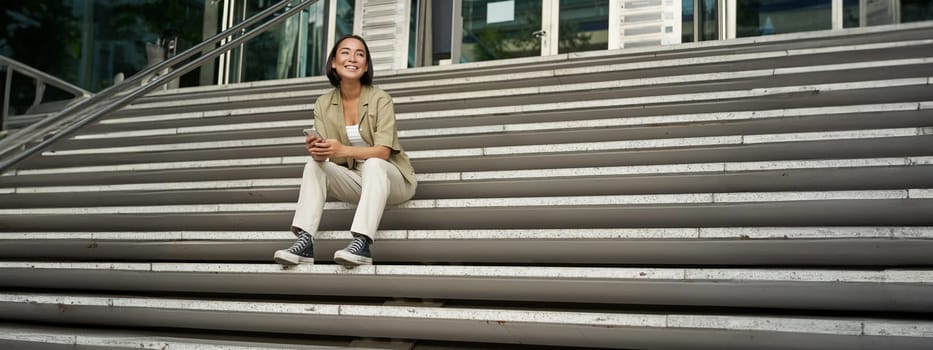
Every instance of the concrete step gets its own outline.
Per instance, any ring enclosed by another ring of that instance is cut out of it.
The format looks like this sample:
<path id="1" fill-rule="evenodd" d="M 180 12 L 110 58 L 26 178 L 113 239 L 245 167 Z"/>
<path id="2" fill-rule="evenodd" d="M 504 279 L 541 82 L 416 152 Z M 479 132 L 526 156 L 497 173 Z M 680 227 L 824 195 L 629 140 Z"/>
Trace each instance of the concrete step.
<path id="1" fill-rule="evenodd" d="M 600 108 L 682 102 L 715 101 L 808 93 L 825 93 L 837 91 L 856 91 L 868 88 L 878 90 L 877 94 L 900 87 L 920 87 L 928 85 L 933 68 L 929 58 L 924 58 L 925 64 L 908 66 L 901 70 L 881 67 L 869 68 L 863 72 L 826 72 L 826 80 L 812 73 L 798 74 L 798 79 L 790 80 L 772 76 L 771 70 L 751 72 L 725 72 L 710 76 L 676 77 L 658 81 L 628 80 L 542 86 L 500 91 L 474 91 L 451 95 L 426 94 L 409 97 L 395 97 L 398 120 L 459 117 L 481 115 L 496 115 L 585 108 Z M 107 131 L 117 129 L 140 128 L 121 124 L 130 124 L 170 121 L 231 119 L 239 116 L 252 115 L 268 119 L 270 115 L 281 114 L 309 120 L 313 97 L 307 97 L 290 104 L 270 99 L 274 96 L 261 96 L 251 106 L 224 104 L 206 108 L 199 111 L 187 106 L 184 110 L 158 109 L 156 114 L 128 117 L 111 117 L 88 129 Z M 758 79 L 734 79 L 743 76 L 766 75 Z M 690 84 L 691 79 L 701 83 Z M 462 113 L 467 108 L 471 113 Z M 476 108 L 478 103 L 484 108 Z"/>
<path id="2" fill-rule="evenodd" d="M 569 265 L 693 266 L 706 265 L 780 266 L 928 266 L 932 263 L 929 252 L 933 247 L 933 228 L 926 226 L 838 226 L 776 227 L 627 228 L 540 228 L 494 229 L 381 230 L 377 233 L 373 253 L 377 263 L 450 263 Z M 16 260 L 143 261 L 215 261 L 270 262 L 273 252 L 291 245 L 296 237 L 289 231 L 115 231 L 103 229 L 83 232 L 73 230 L 26 232 L 11 231 L 0 234 L 0 256 Z M 336 250 L 344 248 L 351 236 L 344 228 L 339 231 L 320 231 L 314 239 L 318 262 L 329 262 Z"/>
<path id="3" fill-rule="evenodd" d="M 632 99 L 619 105 L 593 106 L 586 108 L 574 108 L 571 104 L 563 103 L 535 107 L 534 110 L 511 110 L 506 113 L 449 115 L 436 119 L 432 114 L 397 111 L 398 123 L 401 132 L 425 133 L 433 129 L 470 128 L 504 125 L 583 121 L 606 119 L 658 117 L 736 113 L 761 112 L 786 109 L 825 108 L 835 107 L 846 109 L 856 106 L 882 104 L 911 103 L 929 101 L 931 91 L 927 86 L 916 85 L 873 89 L 864 89 L 775 94 L 734 99 L 720 99 L 709 101 L 698 100 L 685 96 L 678 100 L 648 104 L 638 99 Z M 257 113 L 255 107 L 229 116 L 221 114 L 213 115 L 208 118 L 202 118 L 203 114 L 182 114 L 186 119 L 160 121 L 149 116 L 126 120 L 131 123 L 110 124 L 104 129 L 88 128 L 86 133 L 95 135 L 131 131 L 178 129 L 199 133 L 203 139 L 242 138 L 254 135 L 268 135 L 271 131 L 263 128 L 253 132 L 248 125 L 259 126 L 255 123 L 268 123 L 273 128 L 294 128 L 289 135 L 293 135 L 300 128 L 310 124 L 310 114 L 306 111 L 295 111 L 284 113 Z M 204 130 L 199 128 L 214 128 L 220 125 L 231 125 L 230 129 L 214 130 Z M 280 135 L 285 129 L 271 132 Z M 137 134 L 138 139 L 147 136 Z"/>
<path id="4" fill-rule="evenodd" d="M 532 154 L 544 156 L 550 154 L 613 151 L 642 151 L 666 149 L 684 149 L 754 145 L 806 143 L 816 146 L 829 146 L 836 141 L 855 140 L 865 141 L 878 140 L 894 143 L 913 143 L 915 139 L 924 139 L 933 134 L 933 127 L 915 127 L 853 130 L 767 134 L 739 134 L 698 137 L 634 139 L 592 142 L 564 142 L 518 145 L 439 149 L 409 150 L 408 154 L 414 160 L 426 160 L 446 158 L 510 156 Z M 151 161 L 171 155 L 178 161 L 205 159 L 198 155 L 238 152 L 244 157 L 259 156 L 275 151 L 281 156 L 303 158 L 303 139 L 299 137 L 272 138 L 244 140 L 131 146 L 52 151 L 44 152 L 43 156 L 49 157 L 48 163 L 56 163 L 51 158 L 64 158 L 72 156 L 97 157 L 110 162 L 118 161 L 131 157 Z"/>
<path id="5" fill-rule="evenodd" d="M 625 97 L 657 95 L 661 91 L 687 93 L 695 91 L 717 91 L 732 88 L 756 88 L 785 86 L 806 82 L 810 84 L 929 76 L 931 59 L 928 53 L 933 40 L 894 43 L 876 49 L 898 49 L 897 53 L 885 52 L 889 56 L 865 55 L 855 51 L 843 56 L 835 52 L 825 58 L 807 56 L 807 60 L 788 67 L 788 56 L 783 52 L 749 55 L 732 55 L 631 64 L 613 65 L 491 76 L 480 79 L 475 77 L 459 79 L 397 84 L 379 84 L 380 88 L 392 93 L 397 107 L 405 111 L 421 111 L 441 109 L 452 103 L 458 104 L 480 98 L 484 106 L 506 105 L 517 98 L 555 102 L 598 98 L 602 95 Z M 278 92 L 261 91 L 247 95 L 229 95 L 207 98 L 140 103 L 127 107 L 125 112 L 116 113 L 114 117 L 156 115 L 238 109 L 267 106 L 305 105 L 331 88 L 291 89 Z M 522 81 L 523 85 L 498 88 L 495 82 L 510 82 L 513 86 L 515 81 Z M 451 86 L 470 84 L 464 88 L 452 89 Z"/>
<path id="6" fill-rule="evenodd" d="M 924 157 L 762 162 L 734 162 L 607 167 L 438 173 L 418 174 L 419 186 L 415 199 L 437 199 L 485 197 L 497 198 L 530 196 L 654 194 L 700 192 L 835 190 L 892 189 L 907 187 L 933 187 L 933 156 Z M 189 204 L 210 203 L 250 203 L 276 201 L 296 201 L 300 175 L 286 178 L 253 178 L 203 181 L 134 183 L 118 184 L 111 180 L 98 178 L 100 185 L 36 186 L 0 187 L 0 208 L 31 208 L 65 206 L 138 205 L 161 203 Z M 69 181 L 68 175 L 62 175 L 61 181 Z M 300 168 L 289 172 L 300 173 Z"/>
<path id="7" fill-rule="evenodd" d="M 921 225 L 933 224 L 933 218 L 928 215 L 933 206 L 933 190 L 925 188 L 906 188 L 893 190 L 702 193 L 484 198 L 420 199 L 387 208 L 381 226 L 386 229 L 491 228 L 616 227 L 634 227 L 751 225 L 756 226 L 781 225 L 890 225 L 894 224 Z M 290 222 L 295 209 L 295 202 L 268 202 L 264 203 L 178 204 L 130 206 L 95 206 L 0 209 L 0 220 L 4 230 L 71 230 L 79 227 L 84 230 L 124 230 L 128 229 L 173 230 L 194 229 L 269 230 Z M 321 229 L 341 229 L 349 226 L 354 207 L 345 203 L 327 202 Z"/>
<path id="8" fill-rule="evenodd" d="M 488 146 L 578 142 L 582 140 L 592 141 L 725 135 L 739 133 L 807 132 L 872 128 L 890 128 L 933 125 L 932 102 L 912 102 L 775 110 L 739 111 L 638 117 L 634 116 L 578 120 L 548 121 L 520 120 L 512 124 L 509 120 L 499 120 L 497 124 L 436 128 L 407 128 L 399 131 L 399 136 L 409 150 L 471 147 L 480 144 Z M 138 130 L 95 133 L 85 133 L 55 146 L 60 150 L 151 145 L 290 137 L 300 136 L 298 129 L 311 126 L 306 118 L 291 120 L 229 124 L 217 124 L 188 127 L 145 129 L 141 124 Z"/>
<path id="9" fill-rule="evenodd" d="M 559 346 L 584 346 L 608 348 L 765 348 L 778 346 L 805 349 L 895 348 L 902 349 L 926 349 L 933 345 L 932 324 L 926 321 L 870 317 L 848 316 L 725 315 L 668 311 L 564 311 L 512 309 L 499 307 L 437 306 L 408 306 L 359 303 L 274 302 L 250 300 L 232 300 L 102 295 L 28 293 L 7 293 L 0 294 L 0 311 L 15 320 L 65 323 L 82 325 L 117 324 L 127 327 L 167 327 L 235 331 L 414 339 L 423 339 Z"/>
<path id="10" fill-rule="evenodd" d="M 571 129 L 622 127 L 646 127 L 656 125 L 676 126 L 681 125 L 697 126 L 706 124 L 762 120 L 780 120 L 784 123 L 800 118 L 817 118 L 852 119 L 856 117 L 881 115 L 892 116 L 911 113 L 923 113 L 933 107 L 933 101 L 838 105 L 825 107 L 787 108 L 764 110 L 737 110 L 669 115 L 641 112 L 645 117 L 633 113 L 624 117 L 591 113 L 587 119 L 567 115 L 564 120 L 519 119 L 502 116 L 494 120 L 481 119 L 469 126 L 438 128 L 422 127 L 417 119 L 411 119 L 406 128 L 399 130 L 400 138 L 407 139 L 434 136 L 463 135 L 502 132 L 518 132 Z M 119 142 L 127 138 L 143 139 L 153 137 L 196 135 L 203 138 L 222 133 L 270 130 L 293 133 L 295 129 L 309 126 L 308 116 L 293 119 L 253 121 L 248 123 L 213 123 L 195 126 L 176 126 L 161 128 L 143 123 L 135 124 L 133 130 L 88 130 L 74 137 L 70 142 L 76 144 L 95 140 L 107 140 L 111 142 Z"/>
<path id="11" fill-rule="evenodd" d="M 491 155 L 476 157 L 453 157 L 413 159 L 413 163 L 421 174 L 461 172 L 519 171 L 523 170 L 590 168 L 595 164 L 601 168 L 666 166 L 670 165 L 733 162 L 828 162 L 820 167 L 834 166 L 834 160 L 838 160 L 843 164 L 864 157 L 915 159 L 918 165 L 927 164 L 923 159 L 933 153 L 933 145 L 926 136 L 905 138 L 851 139 L 830 141 L 773 143 L 746 145 L 648 149 L 589 152 L 585 158 L 574 152 Z M 261 158 L 236 158 L 208 160 L 172 161 L 158 162 L 158 154 L 146 154 L 146 158 L 136 157 L 137 163 L 123 157 L 117 159 L 125 162 L 110 165 L 70 166 L 66 164 L 49 164 L 48 168 L 13 170 L 0 178 L 3 188 L 45 186 L 70 186 L 148 182 L 174 182 L 282 178 L 297 178 L 301 176 L 301 168 L 309 159 L 304 156 L 272 156 Z M 231 152 L 213 155 L 235 157 Z M 294 146 L 280 152 L 295 152 Z"/>
<path id="12" fill-rule="evenodd" d="M 861 270 L 843 269 L 729 268 L 577 267 L 373 265 L 350 269 L 332 264 L 301 265 L 288 268 L 275 264 L 183 263 L 72 263 L 15 261 L 0 263 L 0 288 L 162 293 L 209 293 L 429 299 L 434 300 L 479 300 L 531 302 L 665 305 L 758 308 L 926 313 L 933 311 L 933 300 L 926 298 L 933 290 L 933 271 L 925 269 Z"/>
<path id="13" fill-rule="evenodd" d="M 799 266 L 930 266 L 930 250 L 933 246 L 933 231 L 927 226 L 825 227 L 735 227 L 655 228 L 477 229 L 409 230 L 380 230 L 373 251 L 377 263 L 418 263 L 533 264 L 665 266 L 688 265 Z M 82 232 L 64 230 L 56 232 L 7 232 L 0 236 L 0 252 L 5 258 L 22 260 L 49 259 L 92 261 L 215 261 L 270 262 L 273 251 L 290 246 L 296 237 L 289 231 L 98 231 Z M 320 231 L 315 237 L 315 248 L 320 262 L 330 262 L 335 250 L 344 248 L 351 235 L 344 231 Z"/>
<path id="14" fill-rule="evenodd" d="M 731 148 L 750 152 L 779 145 L 789 150 L 796 146 L 814 149 L 819 148 L 826 152 L 837 149 L 843 157 L 860 156 L 856 151 L 846 153 L 844 149 L 852 143 L 866 144 L 881 143 L 890 147 L 909 146 L 917 152 L 925 152 L 926 147 L 913 147 L 916 143 L 925 144 L 933 133 L 933 127 L 913 127 L 854 130 L 850 129 L 809 132 L 798 132 L 767 134 L 731 134 L 691 137 L 667 137 L 661 134 L 650 134 L 648 138 L 596 141 L 558 142 L 553 138 L 541 137 L 534 139 L 537 143 L 500 146 L 475 145 L 465 148 L 419 149 L 407 150 L 413 162 L 421 164 L 448 159 L 469 159 L 474 162 L 495 164 L 497 157 L 528 156 L 542 158 L 554 156 L 586 153 L 588 157 L 597 152 L 663 152 L 679 150 L 698 153 L 711 148 Z M 298 136 L 258 139 L 180 143 L 48 151 L 42 153 L 43 158 L 31 163 L 32 167 L 22 167 L 9 173 L 26 175 L 59 171 L 72 172 L 85 172 L 89 169 L 111 169 L 136 163 L 178 163 L 243 158 L 279 159 L 275 164 L 307 162 L 310 158 L 303 149 L 303 138 Z M 537 168 L 567 167 L 558 163 L 540 163 Z M 767 154 L 756 154 L 762 160 L 777 156 L 769 149 Z M 421 172 L 443 171 L 432 167 L 419 167 Z M 83 170 L 61 170 L 80 165 Z M 896 156 L 919 155 L 901 153 Z M 477 170 L 493 170 L 480 166 Z"/>
<path id="15" fill-rule="evenodd" d="M 186 137 L 172 136 L 168 139 L 161 137 L 150 138 L 142 137 L 133 137 L 123 140 L 122 144 L 136 144 L 140 147 L 123 146 L 125 148 L 110 147 L 108 152 L 177 150 L 246 146 L 267 145 L 271 146 L 283 143 L 300 143 L 301 137 L 279 137 L 255 139 L 244 139 L 228 140 L 223 142 L 211 141 L 205 141 L 198 143 L 167 144 L 151 143 L 155 142 L 163 142 L 175 139 L 202 139 L 203 135 L 193 134 Z M 507 139 L 490 134 L 479 134 L 483 132 L 493 132 L 497 130 L 536 130 L 540 130 L 519 139 L 528 142 L 541 142 L 540 138 L 554 138 L 555 134 L 558 142 L 566 142 L 577 137 L 560 129 L 554 134 L 549 134 L 546 130 L 558 128 L 558 123 L 502 124 L 490 127 L 454 128 L 439 131 L 443 133 L 456 133 L 463 132 L 467 133 L 463 138 L 454 140 L 454 146 L 464 146 L 471 142 L 483 141 L 493 139 Z M 930 116 L 928 112 L 929 102 L 916 103 L 918 110 L 912 111 L 906 111 L 902 114 L 895 113 L 903 118 L 890 118 L 890 123 L 904 125 L 904 123 L 916 125 L 926 125 Z M 715 134 L 717 130 L 728 131 L 729 124 L 703 128 L 685 127 L 681 129 L 694 134 L 701 133 L 706 129 L 708 134 Z M 592 120 L 578 124 L 584 127 L 592 127 L 600 123 L 604 125 L 623 124 L 620 118 L 609 120 Z M 850 120 L 854 121 L 860 118 L 865 123 L 887 123 L 889 119 L 881 118 L 872 118 L 869 113 Z M 424 141 L 413 140 L 414 146 L 433 146 L 438 147 L 443 145 L 440 138 L 435 141 L 424 139 Z M 44 153 L 48 155 L 62 155 L 74 153 L 78 154 L 78 150 L 63 149 L 59 151 L 51 151 Z M 821 122 L 818 118 L 815 125 L 808 128 L 824 128 L 828 126 L 826 120 L 833 120 L 828 115 Z M 735 127 L 740 127 L 747 131 L 755 126 L 754 122 L 749 124 L 736 123 Z M 91 141 L 91 144 L 101 144 L 101 142 L 122 143 L 108 137 L 102 140 Z M 424 135 L 431 132 L 428 130 L 410 130 L 409 135 Z M 237 133 L 216 134 L 223 138 L 243 137 Z M 635 129 L 629 123 L 629 129 L 617 129 L 624 134 L 626 130 L 638 131 L 643 136 L 651 136 Z M 617 133 L 611 129 L 606 129 L 603 133 L 610 137 Z M 845 127 L 846 124 L 837 119 L 835 128 Z M 696 122 L 704 117 L 710 117 L 713 113 L 703 115 L 699 118 L 693 118 Z M 275 132 L 273 133 L 281 136 L 283 132 L 288 132 L 290 128 Z M 659 122 L 666 118 L 660 117 L 649 119 Z M 593 132 L 582 128 L 577 130 L 581 133 Z M 670 116 L 669 120 L 676 121 L 676 116 Z M 80 150 L 80 153 L 89 153 L 93 151 Z M 101 138 L 90 134 L 90 139 Z M 120 134 L 103 136 L 121 137 Z M 564 125 L 575 125 L 571 122 L 565 122 Z M 537 141 L 532 135 L 540 135 Z M 55 159 L 57 164 L 64 163 L 60 160 Z M 798 118 L 797 123 L 806 124 Z M 851 111 L 853 107 L 842 108 Z M 767 128 L 767 122 L 760 122 Z M 659 125 L 656 129 L 659 131 L 663 128 Z M 772 126 L 776 128 L 780 126 L 776 123 Z M 447 135 L 444 139 L 449 139 L 451 135 Z M 133 136 L 132 134 L 122 136 L 122 137 Z M 264 148 L 267 154 L 268 146 Z M 903 108 L 912 104 L 907 103 Z M 216 138 L 210 136 L 206 139 Z M 23 166 L 28 167 L 29 162 Z M 631 136 L 639 136 L 637 133 Z M 148 147 L 144 147 L 148 141 Z M 35 161 L 41 163 L 41 159 Z"/>
<path id="16" fill-rule="evenodd" d="M 308 345 L 313 344 L 337 343 L 333 340 L 329 341 L 308 336 L 300 340 L 281 336 L 277 338 L 263 338 L 229 334 L 212 334 L 208 332 L 192 333 L 192 332 L 114 329 L 96 327 L 92 328 L 87 327 L 83 328 L 5 323 L 0 323 L 0 347 L 6 350 L 49 350 L 72 349 L 102 350 L 135 349 L 172 350 L 274 350 L 290 349 L 301 350 L 374 350 L 379 348 L 350 347 L 339 345 Z"/>
<path id="17" fill-rule="evenodd" d="M 853 52 L 866 51 L 885 54 L 904 47 L 923 45 L 922 41 L 929 39 L 929 28 L 917 28 L 896 32 L 876 33 L 859 37 L 850 35 L 839 37 L 838 33 L 824 32 L 823 37 L 814 37 L 807 40 L 796 40 L 804 37 L 785 36 L 784 40 L 771 37 L 766 41 L 744 40 L 716 41 L 659 48 L 593 52 L 523 59 L 410 69 L 378 73 L 380 84 L 401 94 L 420 88 L 427 88 L 435 90 L 472 83 L 471 90 L 479 83 L 488 86 L 501 82 L 515 81 L 512 79 L 502 79 L 503 75 L 521 73 L 524 79 L 546 78 L 554 75 L 540 72 L 554 71 L 586 65 L 593 67 L 617 67 L 627 64 L 626 70 L 643 70 L 658 67 L 668 68 L 654 73 L 667 74 L 682 62 L 703 60 L 709 57 L 732 57 L 743 53 L 742 59 L 733 59 L 739 64 L 749 59 L 749 54 L 768 54 L 779 57 L 807 56 L 806 62 L 820 62 L 820 55 L 849 51 L 850 55 L 840 55 L 826 62 L 837 62 L 859 56 Z M 226 86 L 222 88 L 191 88 L 174 91 L 163 91 L 155 93 L 134 108 L 145 108 L 146 101 L 153 103 L 191 98 L 228 98 L 252 91 L 267 93 L 313 88 L 324 89 L 329 87 L 325 79 L 319 77 L 279 81 L 273 84 L 269 82 L 259 82 Z"/>

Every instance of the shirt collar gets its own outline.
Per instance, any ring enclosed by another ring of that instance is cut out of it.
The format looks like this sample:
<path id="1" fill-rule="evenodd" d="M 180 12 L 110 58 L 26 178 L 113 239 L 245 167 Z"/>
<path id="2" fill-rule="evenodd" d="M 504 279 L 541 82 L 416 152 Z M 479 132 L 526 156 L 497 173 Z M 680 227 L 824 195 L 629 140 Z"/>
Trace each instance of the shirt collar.
<path id="1" fill-rule="evenodd" d="M 362 85 L 360 94 L 361 106 L 368 106 L 370 96 L 372 92 L 372 86 L 368 85 Z M 331 105 L 338 105 L 341 100 L 341 95 L 339 87 L 335 88 L 335 92 L 331 99 Z"/>

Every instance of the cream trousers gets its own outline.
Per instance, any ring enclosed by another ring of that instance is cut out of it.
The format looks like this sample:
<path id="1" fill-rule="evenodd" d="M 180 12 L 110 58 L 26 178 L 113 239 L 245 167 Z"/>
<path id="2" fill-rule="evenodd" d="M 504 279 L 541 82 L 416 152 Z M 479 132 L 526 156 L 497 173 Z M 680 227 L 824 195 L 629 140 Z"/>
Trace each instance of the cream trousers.
<path id="1" fill-rule="evenodd" d="M 319 162 L 313 160 L 305 165 L 295 214 L 292 225 L 292 231 L 296 233 L 300 229 L 314 235 L 319 227 L 327 195 L 345 202 L 357 204 L 356 210 L 350 231 L 365 235 L 371 239 L 374 239 L 386 205 L 399 204 L 412 198 L 418 184 L 409 184 L 394 165 L 382 159 L 372 158 L 360 163 L 355 171 L 328 161 Z"/>

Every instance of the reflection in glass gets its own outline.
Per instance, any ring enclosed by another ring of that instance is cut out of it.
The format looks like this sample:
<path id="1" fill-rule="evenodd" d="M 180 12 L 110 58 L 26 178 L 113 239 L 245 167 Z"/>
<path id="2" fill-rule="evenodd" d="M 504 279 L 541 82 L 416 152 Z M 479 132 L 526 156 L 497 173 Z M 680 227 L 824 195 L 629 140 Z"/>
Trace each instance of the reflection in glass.
<path id="1" fill-rule="evenodd" d="M 280 51 L 279 49 L 283 42 L 287 42 L 286 31 L 294 27 L 289 23 L 294 21 L 296 17 L 292 17 L 269 30 L 253 38 L 239 49 L 232 50 L 231 82 L 242 82 L 257 81 L 281 78 L 278 73 L 290 70 L 289 61 L 279 61 L 280 55 L 288 55 L 288 50 Z M 242 20 L 249 18 L 274 4 L 247 1 L 244 8 L 238 8 L 237 18 Z"/>
<path id="2" fill-rule="evenodd" d="M 697 33 L 698 41 L 715 40 L 719 40 L 718 19 L 718 6 L 716 0 L 699 0 L 698 4 L 700 8 L 696 10 L 699 14 L 697 19 L 699 22 L 699 33 Z"/>
<path id="3" fill-rule="evenodd" d="M 902 23 L 930 20 L 933 19 L 933 0 L 901 0 L 900 7 L 900 19 Z"/>
<path id="4" fill-rule="evenodd" d="M 353 33 L 354 10 L 355 2 L 354 0 L 337 0 L 336 13 L 335 34 L 334 38 L 338 39 Z"/>
<path id="5" fill-rule="evenodd" d="M 90 91 L 99 91 L 112 85 L 117 74 L 128 77 L 155 63 L 167 58 L 171 51 L 169 43 L 175 46 L 174 52 L 180 52 L 203 40 L 202 27 L 205 5 L 204 0 L 172 1 L 140 0 L 107 1 L 99 0 L 71 1 L 31 0 L 27 1 L 5 1 L 0 16 L 0 53 Z M 181 86 L 199 85 L 197 70 L 182 77 Z"/>
<path id="6" fill-rule="evenodd" d="M 320 61 L 323 39 L 323 2 L 318 2 L 310 6 L 306 10 L 287 19 L 249 41 L 240 49 L 232 50 L 231 82 L 245 82 L 291 78 L 320 73 L 322 65 Z M 246 1 L 245 15 L 237 18 L 248 18 L 273 5 L 272 2 L 262 3 Z M 298 40 L 304 33 L 306 36 L 305 45 L 299 45 Z"/>
<path id="7" fill-rule="evenodd" d="M 746 37 L 831 29 L 832 25 L 831 11 L 832 7 L 832 0 L 743 0 L 737 1 L 736 18 L 736 37 Z"/>
<path id="8" fill-rule="evenodd" d="M 859 6 L 860 0 L 843 0 L 843 28 L 852 28 L 860 26 L 860 8 Z"/>
<path id="9" fill-rule="evenodd" d="M 682 31 L 681 42 L 684 43 L 694 42 L 694 0 L 682 0 Z"/>
<path id="10" fill-rule="evenodd" d="M 89 50 L 90 69 L 82 72 L 90 81 L 92 90 L 99 90 L 112 85 L 114 76 L 121 72 L 126 78 L 150 65 L 156 64 L 177 54 L 196 44 L 202 40 L 202 26 L 204 15 L 204 1 L 173 2 L 151 1 L 93 1 L 93 28 L 84 28 L 85 33 L 94 36 L 85 50 Z M 199 85 L 199 71 L 195 70 L 170 83 L 170 87 Z"/>
<path id="11" fill-rule="evenodd" d="M 60 78 L 77 86 L 90 90 L 91 80 L 80 72 L 82 53 L 82 18 L 88 16 L 83 10 L 58 2 L 47 4 L 37 1 L 23 1 L 10 3 L 6 1 L 0 14 L 0 54 L 18 61 Z M 32 79 L 17 72 L 11 76 L 11 89 L 9 93 L 10 115 L 24 114 L 33 103 L 35 96 L 35 86 Z M 62 94 L 56 89 L 50 87 L 46 89 L 45 101 L 54 101 L 72 98 L 70 94 Z M 7 93 L 5 83 L 0 83 L 0 103 Z M 8 68 L 0 67 L 0 78 L 6 80 Z"/>
<path id="12" fill-rule="evenodd" d="M 558 52 L 563 53 L 596 50 L 604 50 L 608 48 L 608 24 L 609 0 L 560 0 Z"/>
<path id="13" fill-rule="evenodd" d="M 418 42 L 417 38 L 418 36 L 418 18 L 425 15 L 423 14 L 419 14 L 419 8 L 421 7 L 420 0 L 411 0 L 411 4 L 409 16 L 409 41 L 407 59 L 407 67 L 411 68 L 417 66 L 417 49 L 416 45 Z"/>
<path id="14" fill-rule="evenodd" d="M 324 6 L 323 2 L 319 2 L 308 7 L 305 13 L 307 14 L 307 26 L 300 29 L 306 32 L 306 40 L 304 44 L 304 49 L 296 58 L 299 64 L 303 63 L 304 69 L 296 74 L 297 77 L 314 76 L 323 75 L 323 66 L 327 53 L 325 33 L 325 19 Z"/>
<path id="15" fill-rule="evenodd" d="M 536 56 L 540 55 L 541 45 L 541 39 L 532 34 L 541 29 L 542 2 L 538 0 L 509 0 L 505 1 L 473 0 L 462 0 L 463 33 L 460 62 L 464 63 L 471 62 L 522 57 Z M 505 6 L 513 10 L 511 17 L 507 16 L 509 12 L 500 10 Z"/>
<path id="16" fill-rule="evenodd" d="M 718 6 L 716 0 L 681 0 L 682 23 L 681 28 L 682 32 L 681 37 L 681 43 L 688 43 L 696 41 L 719 40 L 718 19 Z M 698 32 L 694 32 L 698 27 Z"/>

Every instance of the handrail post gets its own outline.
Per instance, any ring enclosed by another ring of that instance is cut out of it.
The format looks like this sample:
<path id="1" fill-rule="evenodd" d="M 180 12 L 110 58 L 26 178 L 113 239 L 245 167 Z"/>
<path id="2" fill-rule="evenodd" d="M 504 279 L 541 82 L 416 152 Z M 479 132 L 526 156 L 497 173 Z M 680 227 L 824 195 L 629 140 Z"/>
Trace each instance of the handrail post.
<path id="1" fill-rule="evenodd" d="M 46 84 L 42 80 L 38 79 L 34 79 L 36 85 L 35 90 L 35 95 L 34 100 L 32 104 L 32 107 L 38 106 L 42 102 L 46 88 Z"/>
<path id="2" fill-rule="evenodd" d="M 12 82 L 12 75 L 14 69 L 12 65 L 7 65 L 7 73 L 5 79 L 4 100 L 3 107 L 2 116 L 0 116 L 0 131 L 7 130 L 7 126 L 9 113 L 10 102 Z"/>

